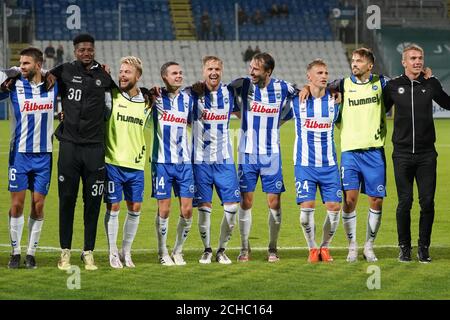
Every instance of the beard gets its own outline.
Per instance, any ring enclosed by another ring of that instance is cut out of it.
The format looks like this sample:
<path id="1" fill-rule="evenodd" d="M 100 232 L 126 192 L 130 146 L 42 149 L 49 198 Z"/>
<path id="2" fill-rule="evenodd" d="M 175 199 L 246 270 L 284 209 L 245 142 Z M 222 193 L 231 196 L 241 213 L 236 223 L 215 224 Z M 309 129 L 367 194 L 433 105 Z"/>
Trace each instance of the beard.
<path id="1" fill-rule="evenodd" d="M 27 75 L 26 77 L 28 80 L 32 80 L 36 74 L 38 72 L 35 70 L 29 70 Z"/>
<path id="2" fill-rule="evenodd" d="M 122 91 L 126 91 L 127 92 L 131 90 L 135 85 L 136 84 L 131 82 L 131 81 L 127 81 L 129 82 L 124 86 L 122 86 L 122 82 L 120 82 L 120 88 Z"/>

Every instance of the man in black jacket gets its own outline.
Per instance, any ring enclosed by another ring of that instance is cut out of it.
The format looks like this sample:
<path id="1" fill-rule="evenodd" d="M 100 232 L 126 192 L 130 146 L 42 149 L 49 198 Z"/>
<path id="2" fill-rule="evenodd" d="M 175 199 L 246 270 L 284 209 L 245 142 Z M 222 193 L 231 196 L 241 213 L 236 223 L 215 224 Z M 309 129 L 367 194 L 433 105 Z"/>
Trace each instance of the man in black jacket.
<path id="1" fill-rule="evenodd" d="M 418 189 L 420 207 L 421 207 L 419 224 L 418 257 L 419 261 L 423 263 L 431 262 L 429 251 L 434 213 L 434 200 L 436 185 L 437 152 L 434 145 L 435 141 L 435 132 L 433 116 L 433 100 L 443 108 L 450 110 L 450 98 L 443 90 L 439 81 L 433 77 L 425 80 L 423 72 L 424 53 L 422 48 L 413 44 L 403 49 L 402 62 L 406 72 L 402 75 L 389 81 L 384 93 L 386 112 L 395 104 L 394 125 L 392 140 L 394 148 L 393 155 L 394 172 L 398 197 L 398 204 L 396 213 L 398 238 L 400 248 L 399 261 L 404 262 L 411 262 L 411 233 L 410 228 L 411 220 L 410 215 L 413 199 L 413 185 L 415 177 Z"/>
<path id="2" fill-rule="evenodd" d="M 87 34 L 79 34 L 73 41 L 76 60 L 72 62 L 63 64 L 49 71 L 57 78 L 61 96 L 64 118 L 54 133 L 60 142 L 58 165 L 58 178 L 60 230 L 61 259 L 58 263 L 58 269 L 67 270 L 71 267 L 70 262 L 70 253 L 72 241 L 74 213 L 78 192 L 80 177 L 83 185 L 84 219 L 84 247 L 82 255 L 86 270 L 97 270 L 92 253 L 95 245 L 98 217 L 104 188 L 105 170 L 104 136 L 105 124 L 105 101 L 112 83 L 112 79 L 94 59 L 95 51 L 93 37 Z"/>

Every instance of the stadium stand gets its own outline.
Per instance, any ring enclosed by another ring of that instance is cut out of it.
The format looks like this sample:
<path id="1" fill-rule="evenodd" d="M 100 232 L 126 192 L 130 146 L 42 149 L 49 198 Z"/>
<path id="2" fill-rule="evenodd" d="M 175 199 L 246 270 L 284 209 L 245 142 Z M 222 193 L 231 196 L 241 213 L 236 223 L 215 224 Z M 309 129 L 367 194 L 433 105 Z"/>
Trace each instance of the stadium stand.
<path id="1" fill-rule="evenodd" d="M 96 57 L 98 61 L 110 65 L 113 75 L 117 76 L 119 59 L 123 56 L 132 54 L 141 58 L 144 63 L 143 83 L 147 86 L 161 85 L 159 66 L 170 60 L 180 62 L 185 72 L 186 84 L 191 84 L 201 78 L 201 58 L 206 55 L 217 55 L 223 59 L 225 68 L 224 81 L 228 82 L 237 77 L 247 75 L 247 65 L 243 60 L 243 53 L 249 45 L 254 48 L 258 45 L 260 50 L 272 53 L 276 61 L 274 76 L 301 84 L 305 82 L 305 70 L 307 63 L 316 58 L 322 58 L 329 64 L 330 79 L 346 76 L 350 71 L 349 64 L 342 43 L 334 40 L 328 17 L 331 8 L 336 5 L 337 0 L 326 0 L 319 2 L 312 0 L 279 0 L 278 5 L 287 4 L 289 14 L 270 17 L 269 10 L 274 2 L 270 0 L 219 0 L 213 1 L 189 0 L 196 31 L 200 30 L 200 18 L 205 10 L 209 13 L 212 24 L 220 20 L 225 32 L 225 41 L 195 41 L 187 40 L 175 41 L 174 16 L 171 12 L 175 8 L 181 8 L 186 1 L 158 0 L 97 0 L 93 1 L 85 0 L 19 0 L 23 6 L 34 6 L 35 14 L 35 36 L 34 46 L 44 49 L 51 40 L 54 46 L 63 45 L 65 55 L 64 60 L 70 62 L 73 58 L 73 47 L 70 40 L 79 32 L 90 32 L 96 39 Z M 235 41 L 234 5 L 236 1 L 249 15 L 253 15 L 255 8 L 259 8 L 264 16 L 264 23 L 256 25 L 250 22 L 240 26 L 240 41 Z M 68 6 L 76 4 L 81 9 L 81 30 L 67 30 L 66 20 L 69 15 L 66 11 Z M 122 24 L 120 31 L 122 41 L 118 41 L 119 37 L 119 7 Z"/>
<path id="2" fill-rule="evenodd" d="M 36 34 L 36 39 L 41 40 L 70 40 L 77 34 L 81 32 L 88 32 L 94 35 L 97 40 L 119 40 L 120 33 L 123 40 L 174 40 L 168 2 L 164 0 L 141 1 L 135 0 L 98 0 L 94 1 L 86 0 L 62 0 L 58 1 L 44 0 L 34 0 L 34 7 L 36 18 L 35 22 Z M 70 5 L 76 5 L 80 8 L 81 16 L 81 30 L 68 30 L 66 26 L 66 21 L 69 15 L 66 11 Z M 119 9 L 120 7 L 122 26 L 119 34 Z"/>
<path id="3" fill-rule="evenodd" d="M 185 75 L 185 84 L 191 84 L 201 78 L 201 58 L 206 55 L 217 55 L 224 60 L 224 75 L 223 80 L 227 82 L 233 79 L 247 74 L 247 64 L 243 61 L 242 54 L 250 44 L 253 49 L 257 44 L 262 51 L 267 51 L 273 54 L 276 61 L 274 76 L 285 80 L 302 84 L 306 82 L 305 73 L 306 65 L 315 58 L 322 58 L 329 64 L 330 79 L 335 79 L 349 74 L 350 70 L 348 61 L 342 43 L 338 41 L 305 41 L 301 42 L 283 41 L 177 41 L 96 41 L 96 57 L 99 62 L 110 65 L 113 76 L 117 76 L 120 57 L 127 55 L 135 55 L 143 59 L 144 69 L 142 83 L 147 86 L 162 85 L 160 77 L 160 66 L 167 61 L 173 60 L 178 62 L 182 65 Z M 60 42 L 63 46 L 66 53 L 72 53 L 73 59 L 73 44 L 69 41 Z M 34 45 L 40 48 L 45 48 L 47 41 L 35 41 Z"/>
<path id="4" fill-rule="evenodd" d="M 37 40 L 69 40 L 80 31 L 92 33 L 98 40 L 119 40 L 120 33 L 122 40 L 175 40 L 174 24 L 173 17 L 168 0 L 128 0 L 98 0 L 94 1 L 84 0 L 62 0 L 58 1 L 46 0 L 21 0 L 21 6 L 31 8 L 34 2 L 36 36 Z M 289 12 L 286 16 L 279 15 L 272 17 L 269 13 L 273 0 L 239 0 L 235 1 L 247 12 L 249 17 L 253 16 L 257 7 L 263 15 L 263 24 L 256 25 L 250 21 L 241 25 L 239 29 L 239 40 L 277 40 L 281 41 L 320 40 L 333 40 L 331 29 L 328 19 L 331 8 L 335 6 L 336 0 L 326 0 L 319 2 L 312 0 L 297 1 L 293 0 L 282 0 L 279 4 L 287 4 Z M 221 21 L 224 31 L 224 40 L 235 40 L 235 14 L 234 1 L 224 0 L 208 1 L 200 0 L 191 0 L 193 14 L 197 31 L 201 29 L 201 16 L 204 11 L 208 11 L 213 26 L 216 20 Z M 80 8 L 81 16 L 81 30 L 66 30 L 66 20 L 69 15 L 66 11 L 69 5 L 76 5 Z M 120 7 L 122 27 L 119 33 L 119 9 Z M 177 6 L 172 4 L 172 10 Z M 209 39 L 212 39 L 212 31 Z"/>
<path id="5" fill-rule="evenodd" d="M 381 8 L 383 25 L 409 27 L 437 27 L 448 26 L 448 21 L 447 6 L 448 0 L 385 0 L 372 0 L 371 4 L 377 5 Z"/>
<path id="6" fill-rule="evenodd" d="M 4 43 L 0 42 L 0 63 L 2 63 L 3 65 L 4 61 L 4 49 L 3 44 Z"/>
<path id="7" fill-rule="evenodd" d="M 196 23 L 197 30 L 201 30 L 201 15 L 206 11 L 210 15 L 212 21 L 219 20 L 223 23 L 225 31 L 225 40 L 235 40 L 235 11 L 234 4 L 238 3 L 250 19 L 254 14 L 256 9 L 259 9 L 263 15 L 263 24 L 256 25 L 250 21 L 246 23 L 241 24 L 239 28 L 239 40 L 280 40 L 287 41 L 292 40 L 296 41 L 305 40 L 333 40 L 332 34 L 328 18 L 331 9 L 337 1 L 333 0 L 316 1 L 312 0 L 294 1 L 296 0 L 284 0 L 277 2 L 270 0 L 238 0 L 234 1 L 220 0 L 212 1 L 196 0 L 192 0 L 192 8 Z M 288 16 L 270 16 L 269 11 L 273 3 L 282 4 L 287 4 L 289 11 Z"/>

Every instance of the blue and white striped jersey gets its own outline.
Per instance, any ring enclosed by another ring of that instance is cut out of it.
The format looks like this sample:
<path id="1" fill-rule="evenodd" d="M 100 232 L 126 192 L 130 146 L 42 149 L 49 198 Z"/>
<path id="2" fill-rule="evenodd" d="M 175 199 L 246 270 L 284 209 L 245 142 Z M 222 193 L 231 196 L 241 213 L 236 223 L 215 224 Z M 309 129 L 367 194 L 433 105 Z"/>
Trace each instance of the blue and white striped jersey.
<path id="1" fill-rule="evenodd" d="M 287 99 L 292 97 L 296 91 L 294 87 L 285 81 L 272 78 L 267 87 L 261 88 L 251 82 L 249 77 L 235 80 L 230 84 L 236 91 L 241 100 L 235 111 L 241 111 L 241 132 L 239 144 L 239 152 L 250 154 L 263 154 L 267 155 L 280 153 L 279 143 L 280 145 L 279 129 L 282 121 L 292 119 L 293 115 Z"/>
<path id="2" fill-rule="evenodd" d="M 234 89 L 222 83 L 216 91 L 209 91 L 206 89 L 204 96 L 199 97 L 194 94 L 192 131 L 193 139 L 193 158 L 194 163 L 233 163 L 233 156 L 230 138 L 229 123 L 231 114 L 234 108 Z"/>
<path id="3" fill-rule="evenodd" d="M 28 153 L 37 153 L 52 152 L 53 121 L 55 108 L 57 107 L 57 84 L 49 91 L 47 91 L 43 82 L 38 84 L 30 83 L 27 79 L 20 77 L 16 81 L 14 86 L 9 93 L 11 102 L 10 106 L 11 136 L 11 150 L 15 152 Z M 1 78 L 5 78 L 3 72 Z"/>
<path id="4" fill-rule="evenodd" d="M 188 135 L 188 123 L 190 123 L 193 101 L 191 96 L 189 90 L 182 90 L 175 96 L 171 97 L 163 87 L 161 96 L 157 98 L 153 105 L 152 110 L 154 129 L 153 146 L 152 157 L 151 161 L 157 163 L 176 164 L 187 163 L 191 163 L 190 142 Z"/>
<path id="5" fill-rule="evenodd" d="M 303 103 L 300 103 L 298 95 L 290 102 L 295 116 L 296 137 L 295 140 L 293 156 L 295 165 L 318 167 L 324 167 L 337 165 L 336 150 L 334 142 L 334 124 L 338 117 L 339 113 L 339 106 L 334 100 L 327 90 L 325 95 L 321 98 L 315 98 L 311 96 Z"/>

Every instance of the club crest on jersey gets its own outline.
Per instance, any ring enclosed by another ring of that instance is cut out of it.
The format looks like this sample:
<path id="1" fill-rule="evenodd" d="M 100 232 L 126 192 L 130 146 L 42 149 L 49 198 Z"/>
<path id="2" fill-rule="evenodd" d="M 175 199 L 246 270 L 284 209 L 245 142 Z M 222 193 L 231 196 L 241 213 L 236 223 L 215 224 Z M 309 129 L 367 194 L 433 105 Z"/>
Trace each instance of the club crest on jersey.
<path id="1" fill-rule="evenodd" d="M 224 103 L 227 104 L 228 104 L 229 100 L 228 98 L 224 98 Z"/>
<path id="2" fill-rule="evenodd" d="M 276 99 L 281 99 L 281 93 L 277 93 L 276 95 Z"/>
<path id="3" fill-rule="evenodd" d="M 283 182 L 281 181 L 277 181 L 276 183 L 276 187 L 279 191 L 282 187 L 283 185 Z"/>
<path id="4" fill-rule="evenodd" d="M 378 193 L 379 192 L 383 192 L 385 188 L 383 185 L 379 185 L 377 188 Z"/>
<path id="5" fill-rule="evenodd" d="M 95 83 L 96 83 L 97 86 L 101 86 L 102 83 L 100 79 L 97 79 Z"/>
<path id="6" fill-rule="evenodd" d="M 378 90 L 378 86 L 377 85 L 373 85 L 372 88 L 374 91 Z"/>
<path id="7" fill-rule="evenodd" d="M 330 106 L 329 108 L 329 112 L 332 113 L 334 112 L 334 106 Z"/>
<path id="8" fill-rule="evenodd" d="M 399 87 L 398 89 L 398 93 L 400 94 L 404 94 L 405 90 L 403 87 Z"/>

